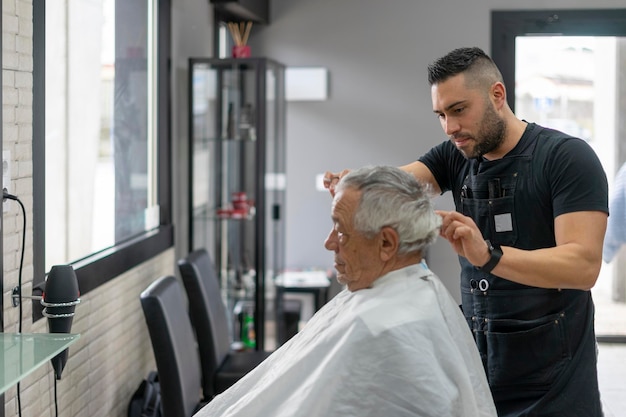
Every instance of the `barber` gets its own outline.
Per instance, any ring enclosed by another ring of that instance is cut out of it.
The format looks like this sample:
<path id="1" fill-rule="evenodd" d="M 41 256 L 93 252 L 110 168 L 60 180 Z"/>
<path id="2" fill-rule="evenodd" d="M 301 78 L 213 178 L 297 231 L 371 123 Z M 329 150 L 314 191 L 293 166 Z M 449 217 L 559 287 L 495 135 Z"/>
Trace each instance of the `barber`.
<path id="1" fill-rule="evenodd" d="M 452 192 L 457 211 L 438 211 L 442 219 L 441 236 L 445 237 L 459 256 L 461 267 L 461 288 L 462 308 L 479 350 L 499 416 L 571 416 L 600 417 L 602 413 L 598 386 L 593 302 L 590 291 L 598 277 L 602 260 L 602 246 L 608 217 L 608 187 L 605 173 L 593 149 L 583 140 L 518 119 L 507 104 L 505 86 L 500 72 L 492 60 L 480 48 L 459 48 L 432 63 L 428 68 L 433 110 L 449 140 L 437 145 L 416 161 L 400 168 L 429 183 L 435 193 Z M 326 172 L 325 183 L 332 193 L 337 180 L 349 170 L 338 173 Z"/>

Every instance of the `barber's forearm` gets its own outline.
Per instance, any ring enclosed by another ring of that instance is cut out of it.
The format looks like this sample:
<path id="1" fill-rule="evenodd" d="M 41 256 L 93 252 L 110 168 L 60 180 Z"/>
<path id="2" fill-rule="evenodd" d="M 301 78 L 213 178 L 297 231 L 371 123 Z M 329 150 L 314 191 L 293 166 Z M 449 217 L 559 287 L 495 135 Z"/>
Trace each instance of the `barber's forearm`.
<path id="1" fill-rule="evenodd" d="M 503 256 L 500 261 L 492 271 L 494 275 L 522 284 L 542 288 L 575 289 L 590 290 L 595 284 L 601 268 L 601 253 L 596 253 L 575 243 L 570 243 L 551 248 L 528 251 L 509 247 L 502 247 Z"/>

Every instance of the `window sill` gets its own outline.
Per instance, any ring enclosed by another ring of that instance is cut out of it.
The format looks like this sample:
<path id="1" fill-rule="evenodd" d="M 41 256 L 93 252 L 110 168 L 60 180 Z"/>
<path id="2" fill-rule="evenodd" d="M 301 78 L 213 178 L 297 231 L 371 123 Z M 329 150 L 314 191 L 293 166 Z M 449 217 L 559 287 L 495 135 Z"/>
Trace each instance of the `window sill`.
<path id="1" fill-rule="evenodd" d="M 132 240 L 90 256 L 72 264 L 75 270 L 79 284 L 80 294 L 84 295 L 110 280 L 115 278 L 173 246 L 173 225 L 162 225 L 157 229 L 146 233 Z M 39 301 L 33 301 L 33 323 L 42 317 L 42 307 Z M 41 295 L 45 286 L 45 281 L 33 285 L 33 295 Z"/>

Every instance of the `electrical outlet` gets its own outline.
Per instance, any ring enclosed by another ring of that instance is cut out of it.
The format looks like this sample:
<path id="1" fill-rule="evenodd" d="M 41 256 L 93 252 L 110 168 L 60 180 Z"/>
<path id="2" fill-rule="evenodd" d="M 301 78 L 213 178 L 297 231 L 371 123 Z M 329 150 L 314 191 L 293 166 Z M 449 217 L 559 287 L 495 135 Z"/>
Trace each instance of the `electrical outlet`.
<path id="1" fill-rule="evenodd" d="M 2 150 L 2 188 L 11 194 L 11 152 L 8 150 Z M 10 200 L 4 200 L 2 205 L 4 213 L 10 210 Z"/>

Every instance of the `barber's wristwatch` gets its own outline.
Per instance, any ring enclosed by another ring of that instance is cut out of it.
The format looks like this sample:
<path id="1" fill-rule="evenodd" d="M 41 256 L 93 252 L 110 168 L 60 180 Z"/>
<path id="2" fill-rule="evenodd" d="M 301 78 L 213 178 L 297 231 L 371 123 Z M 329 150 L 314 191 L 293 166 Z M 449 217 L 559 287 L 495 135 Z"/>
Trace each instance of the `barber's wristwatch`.
<path id="1" fill-rule="evenodd" d="M 481 267 L 476 267 L 480 270 L 486 272 L 484 273 L 489 273 L 493 270 L 500 260 L 503 254 L 500 246 L 496 244 L 492 244 L 489 240 L 484 240 L 487 244 L 490 255 L 490 259 L 486 264 Z"/>

